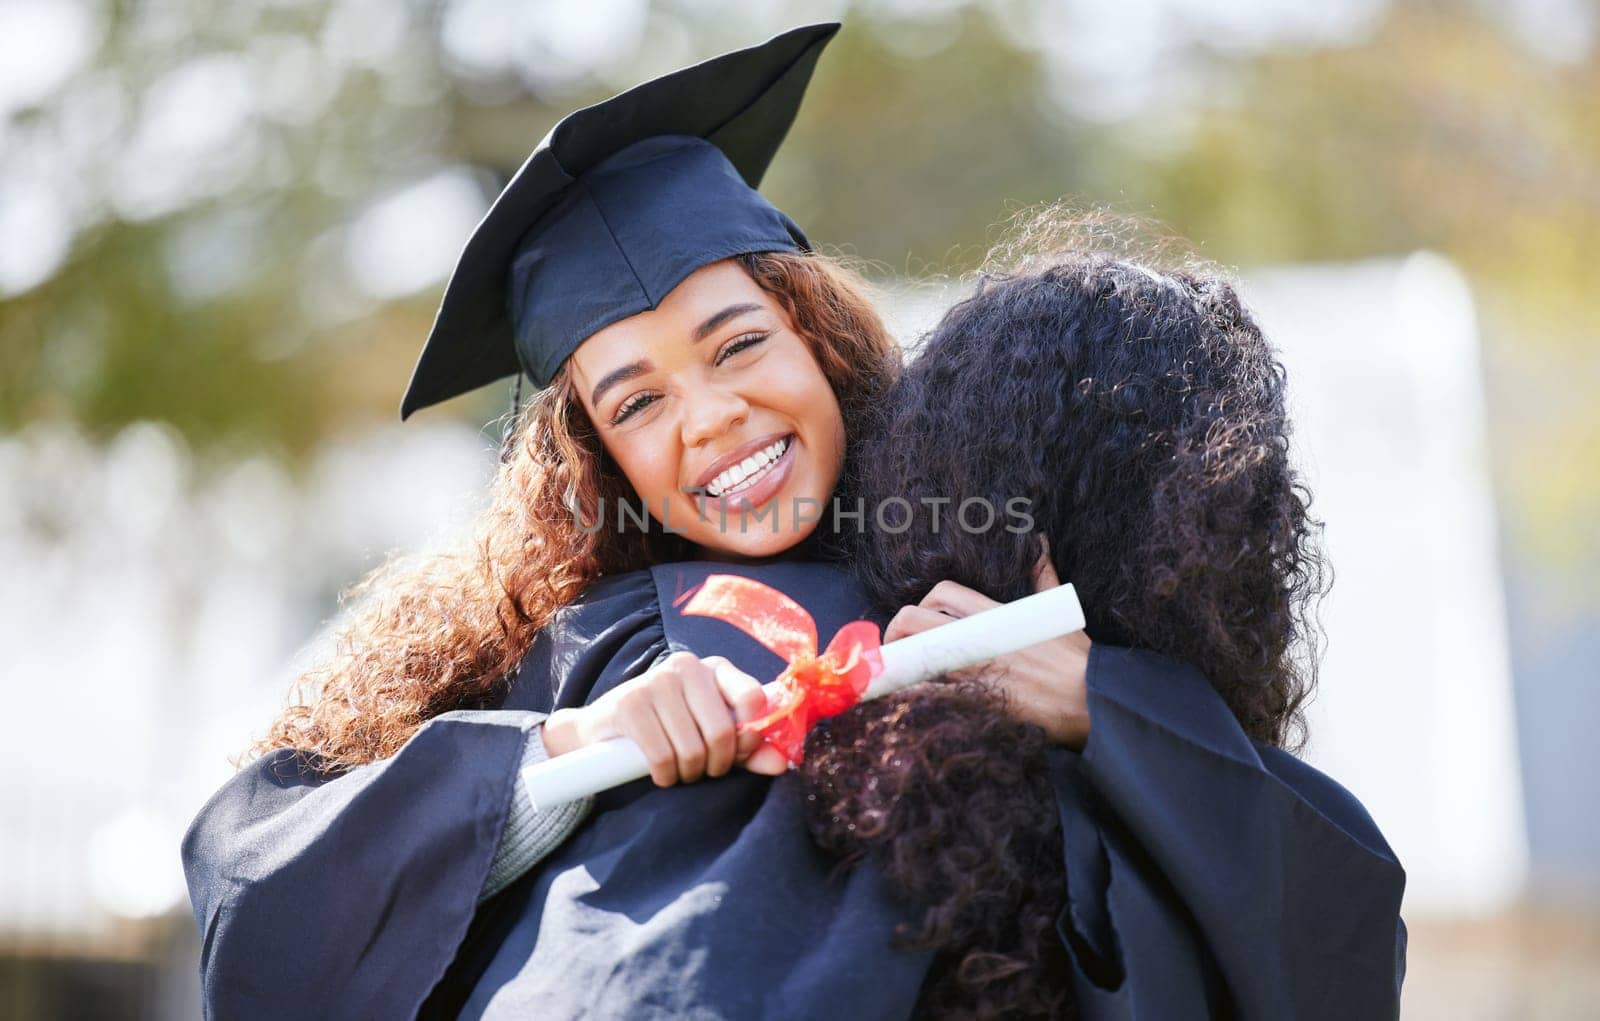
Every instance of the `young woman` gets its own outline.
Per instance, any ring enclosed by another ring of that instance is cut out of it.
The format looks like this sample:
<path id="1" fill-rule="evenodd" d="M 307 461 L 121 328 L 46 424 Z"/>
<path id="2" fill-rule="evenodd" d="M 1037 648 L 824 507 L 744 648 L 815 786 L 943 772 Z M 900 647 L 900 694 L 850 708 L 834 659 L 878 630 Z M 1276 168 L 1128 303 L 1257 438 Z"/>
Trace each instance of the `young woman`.
<path id="1" fill-rule="evenodd" d="M 891 395 L 863 450 L 865 502 L 902 499 L 918 512 L 903 530 L 867 532 L 854 567 L 885 613 L 900 608 L 884 637 L 899 638 L 1026 594 L 1042 534 L 1053 569 L 1076 584 L 1094 640 L 1087 661 L 1087 742 L 1076 751 L 1004 709 L 992 686 L 934 686 L 859 707 L 820 726 L 803 765 L 813 834 L 849 862 L 874 854 L 894 886 L 924 908 L 906 942 L 938 952 L 919 1006 L 930 1015 L 1137 1017 L 1397 1017 L 1406 935 L 1398 914 L 1404 874 L 1374 823 L 1348 791 L 1286 752 L 1304 732 L 1301 711 L 1315 672 L 1313 608 L 1325 575 L 1305 492 L 1290 461 L 1283 367 L 1229 283 L 1205 267 L 1166 273 L 1092 249 L 1063 250 L 992 275 L 934 329 Z M 963 499 L 997 504 L 1026 499 L 1039 535 L 961 527 Z M 1070 236 L 1070 219 L 1047 212 L 1023 237 Z"/>

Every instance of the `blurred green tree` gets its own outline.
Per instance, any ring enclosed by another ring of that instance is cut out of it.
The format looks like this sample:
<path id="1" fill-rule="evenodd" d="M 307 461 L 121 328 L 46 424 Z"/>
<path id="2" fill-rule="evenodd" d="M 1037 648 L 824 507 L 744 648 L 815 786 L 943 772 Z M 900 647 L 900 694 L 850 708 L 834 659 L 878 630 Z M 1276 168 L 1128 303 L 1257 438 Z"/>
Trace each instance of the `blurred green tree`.
<path id="1" fill-rule="evenodd" d="M 1201 3 L 1157 55 L 1155 70 L 1184 69 L 1118 116 L 1089 118 L 1073 93 L 1099 65 L 1075 66 L 1049 0 L 911 5 L 859 2 L 826 60 L 767 191 L 820 241 L 874 261 L 886 273 L 960 272 L 975 266 L 1007 208 L 1068 195 L 1161 219 L 1228 264 L 1341 259 L 1436 248 L 1466 268 L 1481 300 L 1503 504 L 1528 546 L 1556 559 L 1600 560 L 1600 416 L 1591 397 L 1600 372 L 1594 268 L 1600 261 L 1600 63 L 1539 53 L 1469 0 L 1393 2 L 1336 39 L 1294 39 L 1252 49 L 1208 26 Z M 766 9 L 759 26 L 707 1 L 598 5 L 592 16 L 634 19 L 578 38 L 597 49 L 593 67 L 567 59 L 539 25 L 513 32 L 518 4 L 307 0 L 301 3 L 146 5 L 123 0 L 104 11 L 92 58 L 49 95 L 7 115 L 0 139 L 0 182 L 23 180 L 57 189 L 75 235 L 65 261 L 42 282 L 0 300 L 0 430 L 37 418 L 68 417 L 103 435 L 136 418 L 169 420 L 202 452 L 270 448 L 292 464 L 327 435 L 393 416 L 443 281 L 397 293 L 365 294 L 347 256 L 351 226 L 381 197 L 452 168 L 472 168 L 485 203 L 561 113 L 645 76 L 811 17 L 804 4 Z M 464 400 L 456 412 L 482 422 L 505 410 L 502 390 Z M 381 258 L 415 257 L 402 236 Z M 418 223 L 417 246 L 438 236 Z"/>

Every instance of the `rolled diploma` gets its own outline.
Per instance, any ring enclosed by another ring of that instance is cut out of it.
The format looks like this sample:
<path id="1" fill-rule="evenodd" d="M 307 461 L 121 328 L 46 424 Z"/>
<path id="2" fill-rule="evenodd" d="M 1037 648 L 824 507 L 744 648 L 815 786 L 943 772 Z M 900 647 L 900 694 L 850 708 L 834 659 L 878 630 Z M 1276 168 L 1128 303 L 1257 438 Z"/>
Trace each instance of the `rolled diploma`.
<path id="1" fill-rule="evenodd" d="M 862 700 L 875 698 L 946 673 L 966 668 L 1084 628 L 1085 618 L 1072 585 L 1064 584 L 882 646 L 883 670 L 870 684 Z M 525 768 L 521 775 L 535 809 L 542 810 L 649 776 L 648 762 L 636 744 L 628 738 L 613 738 Z M 776 692 L 772 684 L 768 684 L 769 695 Z"/>

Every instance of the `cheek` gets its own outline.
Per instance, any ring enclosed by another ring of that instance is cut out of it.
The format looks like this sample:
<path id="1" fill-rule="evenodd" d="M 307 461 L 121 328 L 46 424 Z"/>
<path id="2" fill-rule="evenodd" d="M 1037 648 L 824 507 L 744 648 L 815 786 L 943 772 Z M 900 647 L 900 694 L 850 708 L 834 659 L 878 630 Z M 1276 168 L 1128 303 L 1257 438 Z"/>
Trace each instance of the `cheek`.
<path id="1" fill-rule="evenodd" d="M 609 437 L 604 442 L 607 451 L 637 495 L 654 505 L 664 495 L 676 492 L 677 464 L 672 446 L 663 439 L 665 430 L 646 427 L 621 438 Z"/>
<path id="2" fill-rule="evenodd" d="M 825 451 L 831 454 L 836 462 L 842 462 L 846 445 L 845 429 L 838 403 L 830 388 L 825 386 L 814 399 L 814 406 L 817 410 L 817 420 L 819 446 Z"/>
<path id="3" fill-rule="evenodd" d="M 796 364 L 788 378 L 794 381 L 791 403 L 795 409 L 795 417 L 805 424 L 811 441 L 819 455 L 831 456 L 835 463 L 832 468 L 837 471 L 845 451 L 845 429 L 837 399 L 828 381 L 809 353 L 804 352 L 804 363 Z"/>

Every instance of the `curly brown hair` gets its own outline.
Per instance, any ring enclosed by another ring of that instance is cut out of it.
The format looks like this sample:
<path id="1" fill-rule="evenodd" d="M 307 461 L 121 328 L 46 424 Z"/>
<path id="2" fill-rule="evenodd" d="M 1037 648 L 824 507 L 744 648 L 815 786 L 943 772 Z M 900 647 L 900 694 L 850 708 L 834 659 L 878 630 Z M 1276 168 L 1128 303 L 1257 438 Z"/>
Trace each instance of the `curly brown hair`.
<path id="1" fill-rule="evenodd" d="M 1094 641 L 1150 649 L 1200 667 L 1252 739 L 1289 746 L 1304 734 L 1301 707 L 1315 683 L 1315 603 L 1327 580 L 1306 491 L 1290 464 L 1284 368 L 1227 279 L 1195 262 L 1167 273 L 1104 252 L 1074 250 L 1036 255 L 1020 267 L 990 275 L 934 329 L 890 396 L 864 452 L 866 505 L 893 498 L 909 501 L 916 516 L 903 532 L 867 531 L 854 567 L 884 612 L 915 602 L 945 578 L 1006 601 L 1028 594 L 1039 535 L 996 527 L 974 533 L 956 525 L 946 504 L 943 528 L 932 525 L 935 498 L 1027 499 L 1037 532 L 1047 536 L 1057 574 L 1077 586 Z M 1000 718 L 997 707 L 970 690 L 931 685 L 881 704 L 865 703 L 814 733 L 803 765 L 813 837 L 850 863 L 875 850 L 898 889 L 924 907 L 921 925 L 901 933 L 908 945 L 937 952 L 920 1008 L 930 1016 L 1065 1016 L 1073 1012 L 1069 978 L 1055 924 L 1065 904 L 1061 836 L 1040 728 Z"/>
<path id="2" fill-rule="evenodd" d="M 551 615 L 601 577 L 688 556 L 682 536 L 621 519 L 620 528 L 583 530 L 578 522 L 595 522 L 600 507 L 637 499 L 614 461 L 606 454 L 564 368 L 521 409 L 512 432 L 515 449 L 507 451 L 492 483 L 490 499 L 464 546 L 442 552 L 393 556 L 340 597 L 349 610 L 320 659 L 296 679 L 288 705 L 242 759 L 284 748 L 296 749 L 327 773 L 389 757 L 427 720 L 449 710 L 492 707 L 504 700 L 511 674 Z M 842 478 L 854 478 L 855 438 L 864 434 L 863 418 L 891 384 L 899 368 L 899 352 L 869 300 L 862 279 L 844 261 L 820 255 L 773 252 L 736 257 L 755 282 L 779 302 L 810 347 L 839 402 L 848 441 Z M 819 535 L 811 552 L 825 557 L 837 551 L 834 537 Z"/>

